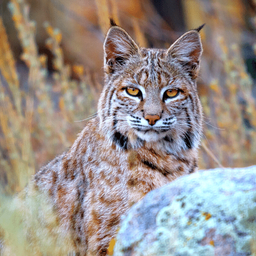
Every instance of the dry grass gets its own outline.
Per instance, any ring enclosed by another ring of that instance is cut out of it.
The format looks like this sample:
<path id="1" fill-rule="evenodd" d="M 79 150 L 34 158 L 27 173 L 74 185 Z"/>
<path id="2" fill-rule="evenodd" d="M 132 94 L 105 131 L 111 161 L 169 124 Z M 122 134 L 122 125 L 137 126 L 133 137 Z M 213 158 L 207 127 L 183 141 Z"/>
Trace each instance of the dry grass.
<path id="1" fill-rule="evenodd" d="M 18 197 L 14 198 L 7 197 L 0 194 L 1 207 L 0 208 L 0 234 L 3 240 L 0 240 L 0 255 L 5 256 L 32 256 L 51 255 L 55 256 L 70 255 L 74 255 L 73 243 L 68 232 L 60 229 L 58 219 L 52 207 L 47 195 L 40 193 L 31 186 L 29 186 L 20 193 Z"/>
<path id="2" fill-rule="evenodd" d="M 0 137 L 0 161 L 1 169 L 0 173 L 2 185 L 8 193 L 20 191 L 25 185 L 30 177 L 38 167 L 71 145 L 77 134 L 85 124 L 74 122 L 83 119 L 93 112 L 93 99 L 83 79 L 83 67 L 74 65 L 73 69 L 81 79 L 80 82 L 70 79 L 71 67 L 64 64 L 63 52 L 60 46 L 62 37 L 60 31 L 52 28 L 48 23 L 44 24 L 49 37 L 46 44 L 54 56 L 54 65 L 55 71 L 52 76 L 49 75 L 47 67 L 47 57 L 44 55 L 39 55 L 35 38 L 35 23 L 29 20 L 29 6 L 23 1 L 12 0 L 9 6 L 22 47 L 23 52 L 21 57 L 28 68 L 28 85 L 26 89 L 19 82 L 14 59 L 8 41 L 4 27 L 0 18 L 0 70 L 5 80 L 6 86 L 1 85 L 0 110 L 0 127 L 2 134 Z"/>
<path id="3" fill-rule="evenodd" d="M 207 94 L 200 97 L 202 102 L 206 121 L 204 133 L 205 135 L 203 142 L 208 147 L 223 166 L 231 166 L 236 167 L 250 165 L 256 163 L 256 111 L 256 105 L 255 100 L 252 95 L 252 89 L 253 83 L 245 68 L 244 62 L 241 56 L 238 46 L 234 44 L 228 48 L 223 38 L 219 38 L 219 44 L 222 50 L 221 60 L 223 67 L 222 82 L 217 78 L 209 82 Z M 201 150 L 201 154 L 200 163 L 201 167 L 208 168 L 214 166 L 213 160 L 208 152 Z"/>
<path id="4" fill-rule="evenodd" d="M 71 145 L 77 134 L 85 124 L 74 122 L 83 119 L 94 111 L 92 96 L 83 79 L 84 68 L 78 65 L 73 67 L 73 71 L 80 77 L 80 82 L 70 79 L 71 67 L 64 64 L 63 52 L 60 46 L 62 37 L 60 32 L 46 23 L 45 28 L 49 37 L 46 44 L 54 56 L 54 65 L 55 71 L 51 78 L 47 66 L 47 56 L 39 55 L 35 38 L 35 23 L 29 20 L 29 6 L 23 1 L 12 0 L 9 6 L 23 51 L 21 58 L 25 63 L 28 69 L 28 83 L 27 87 L 19 83 L 19 75 L 16 69 L 16 61 L 13 56 L 2 20 L 0 17 L 0 70 L 5 82 L 0 84 L 0 178 L 1 182 L 0 191 L 0 237 L 4 238 L 4 242 L 0 240 L 0 255 L 65 255 L 72 250 L 72 244 L 68 236 L 63 236 L 64 232 L 60 232 L 55 215 L 51 207 L 47 202 L 47 197 L 43 195 L 38 195 L 34 189 L 29 187 L 16 198 L 11 196 L 17 192 L 23 190 L 31 176 L 42 164 Z"/>

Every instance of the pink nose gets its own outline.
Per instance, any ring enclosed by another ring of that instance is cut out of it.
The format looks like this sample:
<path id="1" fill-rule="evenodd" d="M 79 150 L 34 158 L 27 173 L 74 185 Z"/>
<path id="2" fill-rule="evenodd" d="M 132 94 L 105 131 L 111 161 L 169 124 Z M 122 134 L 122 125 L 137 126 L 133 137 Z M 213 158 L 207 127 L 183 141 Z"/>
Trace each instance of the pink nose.
<path id="1" fill-rule="evenodd" d="M 160 118 L 160 116 L 158 115 L 146 115 L 145 118 L 148 122 L 150 125 L 154 125 Z"/>

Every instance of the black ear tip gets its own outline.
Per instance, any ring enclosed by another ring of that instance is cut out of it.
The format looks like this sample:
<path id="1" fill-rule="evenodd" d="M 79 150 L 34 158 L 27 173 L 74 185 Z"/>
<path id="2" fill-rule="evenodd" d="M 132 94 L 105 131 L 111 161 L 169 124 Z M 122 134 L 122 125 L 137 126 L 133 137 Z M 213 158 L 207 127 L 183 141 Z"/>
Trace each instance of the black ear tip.
<path id="1" fill-rule="evenodd" d="M 195 29 L 194 30 L 198 32 L 202 31 L 200 30 L 205 26 L 205 22 L 204 24 Z"/>
<path id="2" fill-rule="evenodd" d="M 110 17 L 110 24 L 111 28 L 113 26 L 118 26 L 112 17 L 111 19 Z"/>

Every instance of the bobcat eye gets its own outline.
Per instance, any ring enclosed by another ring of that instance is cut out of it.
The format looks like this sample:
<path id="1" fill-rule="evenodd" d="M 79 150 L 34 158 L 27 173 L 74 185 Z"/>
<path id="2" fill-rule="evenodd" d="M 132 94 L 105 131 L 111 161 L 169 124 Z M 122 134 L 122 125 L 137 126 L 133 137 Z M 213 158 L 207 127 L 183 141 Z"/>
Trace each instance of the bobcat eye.
<path id="1" fill-rule="evenodd" d="M 137 96 L 137 97 L 141 95 L 141 93 L 139 89 L 131 87 L 127 87 L 126 90 L 127 93 L 132 96 Z"/>
<path id="2" fill-rule="evenodd" d="M 167 90 L 164 94 L 164 99 L 173 98 L 177 97 L 179 94 L 179 90 L 175 89 L 169 89 L 171 90 Z"/>

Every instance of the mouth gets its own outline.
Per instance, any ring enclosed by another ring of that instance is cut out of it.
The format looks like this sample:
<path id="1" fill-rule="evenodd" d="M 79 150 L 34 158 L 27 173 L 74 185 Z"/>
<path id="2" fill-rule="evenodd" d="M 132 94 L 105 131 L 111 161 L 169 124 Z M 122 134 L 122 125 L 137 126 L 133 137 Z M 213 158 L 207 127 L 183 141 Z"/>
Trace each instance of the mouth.
<path id="1" fill-rule="evenodd" d="M 170 130 L 169 126 L 168 128 L 164 127 L 152 127 L 150 128 L 141 126 L 139 127 L 137 126 L 132 128 L 135 129 L 137 131 L 147 133 L 155 133 L 159 134 L 160 133 L 169 131 Z"/>
<path id="2" fill-rule="evenodd" d="M 134 129 L 137 136 L 143 140 L 149 142 L 155 142 L 160 140 L 166 136 L 168 131 L 170 131 L 170 129 L 163 129 L 163 128 L 155 130 L 157 129 L 155 128 L 148 128 L 148 127 L 143 129 L 139 128 L 135 127 L 137 128 L 132 128 Z"/>
<path id="3" fill-rule="evenodd" d="M 148 129 L 143 132 L 148 133 L 150 132 L 159 134 L 165 132 L 169 131 L 169 129 L 163 129 L 165 128 L 158 129 L 150 128 L 152 129 Z"/>

